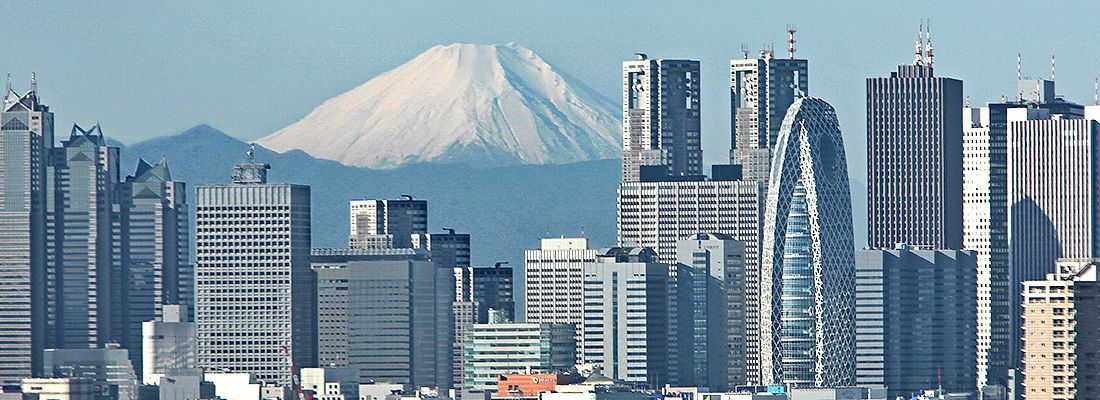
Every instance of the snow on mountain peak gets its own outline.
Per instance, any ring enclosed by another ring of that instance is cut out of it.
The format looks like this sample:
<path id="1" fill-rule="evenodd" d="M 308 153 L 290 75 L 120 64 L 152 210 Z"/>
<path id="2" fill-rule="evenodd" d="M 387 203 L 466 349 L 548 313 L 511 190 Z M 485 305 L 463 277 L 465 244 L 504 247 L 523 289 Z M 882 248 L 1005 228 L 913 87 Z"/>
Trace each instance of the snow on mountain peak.
<path id="1" fill-rule="evenodd" d="M 409 163 L 458 163 L 479 166 L 518 164 L 549 164 L 618 157 L 621 147 L 621 126 L 614 103 L 582 84 L 562 75 L 531 50 L 510 43 L 505 45 L 450 44 L 432 47 L 412 60 L 322 104 L 301 120 L 258 141 L 262 146 L 281 152 L 298 148 L 316 157 L 334 160 L 347 165 L 377 168 L 390 168 Z"/>

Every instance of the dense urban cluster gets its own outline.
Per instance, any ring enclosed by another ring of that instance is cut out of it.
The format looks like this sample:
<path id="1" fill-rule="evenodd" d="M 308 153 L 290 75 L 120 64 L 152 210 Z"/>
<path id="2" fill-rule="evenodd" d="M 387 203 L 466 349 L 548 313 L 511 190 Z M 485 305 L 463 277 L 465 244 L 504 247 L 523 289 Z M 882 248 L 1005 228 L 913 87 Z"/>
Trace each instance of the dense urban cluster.
<path id="1" fill-rule="evenodd" d="M 843 137 L 834 107 L 810 94 L 808 61 L 795 57 L 793 28 L 786 58 L 766 49 L 730 61 L 731 144 L 728 164 L 703 166 L 699 60 L 636 58 L 622 63 L 623 136 L 622 179 L 618 184 L 618 246 L 594 249 L 584 237 L 548 237 L 525 254 L 522 272 L 509 265 L 472 266 L 470 234 L 428 229 L 428 201 L 408 195 L 393 199 L 349 199 L 350 230 L 346 248 L 313 248 L 310 185 L 267 182 L 268 164 L 256 160 L 251 148 L 226 184 L 200 185 L 189 203 L 185 184 L 173 180 L 167 162 L 139 162 L 133 175 L 120 179 L 119 152 L 99 129 L 76 127 L 56 146 L 52 111 L 39 100 L 34 79 L 28 91 L 5 90 L 0 128 L 0 395 L 2 399 L 117 400 L 273 399 L 392 400 L 429 398 L 574 400 L 839 399 L 1080 399 L 1100 397 L 1100 221 L 1100 107 L 1075 104 L 1056 94 L 1054 80 L 1019 78 L 1017 98 L 974 108 L 964 102 L 963 81 L 934 75 L 931 38 L 919 35 L 913 63 L 866 81 L 868 248 L 854 248 L 851 193 Z"/>

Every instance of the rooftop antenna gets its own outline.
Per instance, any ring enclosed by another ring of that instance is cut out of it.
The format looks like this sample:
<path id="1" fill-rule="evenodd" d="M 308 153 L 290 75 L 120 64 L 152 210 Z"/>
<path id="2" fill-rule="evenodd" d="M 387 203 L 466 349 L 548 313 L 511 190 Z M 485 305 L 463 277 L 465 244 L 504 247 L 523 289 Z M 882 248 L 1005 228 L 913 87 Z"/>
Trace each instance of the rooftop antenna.
<path id="1" fill-rule="evenodd" d="M 1022 80 L 1021 65 L 1021 55 L 1018 51 L 1017 56 L 1017 81 Z"/>
<path id="2" fill-rule="evenodd" d="M 927 22 L 927 27 L 925 35 L 926 41 L 926 58 L 927 67 L 931 68 L 933 65 L 933 59 L 934 55 L 932 43 L 931 32 L 931 23 L 929 18 Z"/>
<path id="3" fill-rule="evenodd" d="M 12 92 L 12 80 L 11 75 L 9 72 L 7 75 L 6 83 L 6 87 L 7 91 L 5 95 L 10 92 Z"/>
<path id="4" fill-rule="evenodd" d="M 918 32 L 915 48 L 915 54 L 914 65 L 923 65 L 923 58 L 924 54 L 923 49 L 923 40 L 922 36 L 923 30 L 923 20 L 922 18 Z"/>
<path id="5" fill-rule="evenodd" d="M 972 107 L 971 106 L 970 97 L 969 95 L 967 96 L 966 97 L 966 103 L 965 107 L 968 108 Z"/>
<path id="6" fill-rule="evenodd" d="M 741 51 L 744 59 L 748 59 L 750 51 L 749 51 L 747 46 L 746 44 L 742 44 L 741 47 Z"/>
<path id="7" fill-rule="evenodd" d="M 246 154 L 248 159 L 250 163 L 254 162 L 254 157 L 255 153 L 254 151 L 255 145 L 256 144 L 252 143 L 249 145 L 249 149 Z"/>
<path id="8" fill-rule="evenodd" d="M 787 31 L 789 35 L 788 43 L 789 45 L 788 49 L 790 61 L 795 59 L 795 54 L 796 50 L 795 45 L 796 41 L 795 38 L 795 34 L 797 30 L 794 25 L 788 24 L 787 27 Z"/>
<path id="9" fill-rule="evenodd" d="M 412 200 L 415 198 L 411 195 L 407 194 L 401 194 L 400 197 L 401 197 L 405 200 Z"/>
<path id="10" fill-rule="evenodd" d="M 1055 56 L 1056 55 L 1052 54 L 1051 59 L 1051 82 L 1055 81 Z"/>
<path id="11" fill-rule="evenodd" d="M 37 90 L 36 73 L 32 71 L 31 78 L 31 90 L 32 92 L 36 92 Z"/>

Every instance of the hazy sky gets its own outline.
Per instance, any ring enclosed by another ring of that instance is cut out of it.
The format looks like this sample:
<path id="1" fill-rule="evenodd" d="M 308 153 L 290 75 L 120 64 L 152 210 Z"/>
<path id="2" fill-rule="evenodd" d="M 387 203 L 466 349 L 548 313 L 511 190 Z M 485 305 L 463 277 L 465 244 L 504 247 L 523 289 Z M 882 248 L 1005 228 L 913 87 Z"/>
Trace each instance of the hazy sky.
<path id="1" fill-rule="evenodd" d="M 432 45 L 458 42 L 489 43 L 515 42 L 530 48 L 553 64 L 618 102 L 621 61 L 641 51 L 655 58 L 694 58 L 702 61 L 705 159 L 710 163 L 725 161 L 729 145 L 728 59 L 739 56 L 742 43 L 754 50 L 769 42 L 785 56 L 786 23 L 798 26 L 798 56 L 810 59 L 809 93 L 835 105 L 846 137 L 851 175 L 861 181 L 865 175 L 864 77 L 886 75 L 899 63 L 910 63 L 919 19 L 932 18 L 937 74 L 963 79 L 965 92 L 975 105 L 1014 93 L 1016 52 L 1022 52 L 1024 75 L 1050 77 L 1050 54 L 1057 53 L 1059 93 L 1079 102 L 1093 102 L 1093 77 L 1100 75 L 1100 29 L 1094 21 L 1100 13 L 1100 2 L 1030 2 L 1025 6 L 992 1 L 823 2 L 725 1 L 691 3 L 634 1 L 523 1 L 489 2 L 454 1 L 316 2 L 286 3 L 209 1 L 173 2 L 50 2 L 0 1 L 3 33 L 0 43 L 0 71 L 13 73 L 16 88 L 25 88 L 32 70 L 38 73 L 41 96 L 55 111 L 60 134 L 73 124 L 101 122 L 106 133 L 127 143 L 178 132 L 203 122 L 245 139 L 261 137 L 301 118 L 321 102 L 407 61 Z"/>

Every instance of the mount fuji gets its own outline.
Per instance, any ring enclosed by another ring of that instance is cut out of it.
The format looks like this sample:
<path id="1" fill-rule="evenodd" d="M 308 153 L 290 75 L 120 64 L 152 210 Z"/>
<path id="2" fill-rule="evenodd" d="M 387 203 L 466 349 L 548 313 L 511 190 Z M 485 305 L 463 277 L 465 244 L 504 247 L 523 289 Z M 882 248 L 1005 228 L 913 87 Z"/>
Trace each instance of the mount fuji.
<path id="1" fill-rule="evenodd" d="M 483 167 L 523 164 L 561 164 L 590 160 L 618 158 L 621 150 L 621 125 L 617 111 L 619 106 L 582 83 L 560 72 L 531 50 L 515 44 L 497 45 L 453 44 L 435 46 L 408 62 L 322 104 L 297 122 L 257 141 L 266 148 L 280 152 L 301 150 L 315 157 L 337 161 L 344 165 L 379 169 L 419 163 L 454 164 Z"/>

